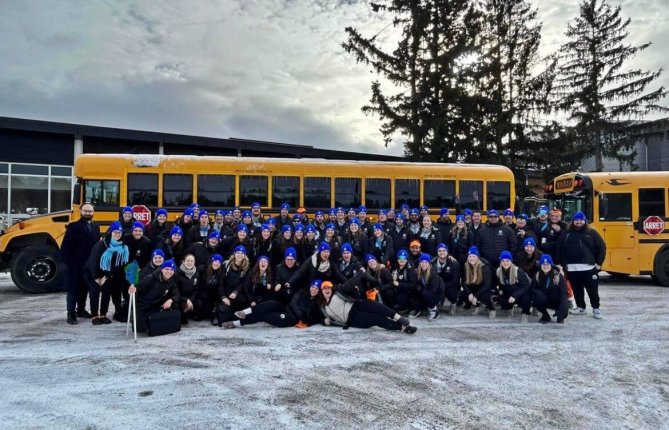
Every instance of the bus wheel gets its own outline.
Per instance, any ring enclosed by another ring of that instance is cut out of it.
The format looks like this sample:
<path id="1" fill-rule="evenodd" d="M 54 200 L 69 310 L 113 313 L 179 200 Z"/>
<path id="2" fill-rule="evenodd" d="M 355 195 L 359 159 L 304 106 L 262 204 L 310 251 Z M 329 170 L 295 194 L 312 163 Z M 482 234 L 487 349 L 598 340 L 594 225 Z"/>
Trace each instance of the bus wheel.
<path id="1" fill-rule="evenodd" d="M 626 273 L 612 272 L 606 272 L 613 278 L 620 279 L 625 278 L 630 276 L 631 275 Z"/>
<path id="2" fill-rule="evenodd" d="M 32 246 L 21 250 L 17 256 L 13 259 L 11 271 L 11 277 L 16 286 L 22 290 L 29 293 L 45 293 L 58 291 L 62 290 L 61 280 L 62 276 L 58 266 L 59 256 L 60 253 L 58 249 L 48 246 Z"/>
<path id="3" fill-rule="evenodd" d="M 669 287 L 669 249 L 668 249 L 663 251 L 663 252 L 656 256 L 654 266 L 654 271 L 653 275 L 662 286 Z"/>

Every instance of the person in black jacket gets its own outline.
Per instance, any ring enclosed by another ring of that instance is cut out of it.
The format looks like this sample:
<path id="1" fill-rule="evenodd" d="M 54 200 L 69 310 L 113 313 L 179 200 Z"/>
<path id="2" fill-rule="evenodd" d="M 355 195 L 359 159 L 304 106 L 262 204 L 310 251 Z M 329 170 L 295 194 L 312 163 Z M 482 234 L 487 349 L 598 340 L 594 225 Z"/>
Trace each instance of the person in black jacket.
<path id="1" fill-rule="evenodd" d="M 433 221 L 429 215 L 425 215 L 421 220 L 421 230 L 416 238 L 421 242 L 421 247 L 422 251 L 431 255 L 435 255 L 437 245 L 442 242 L 442 237 L 440 231 L 433 225 Z"/>
<path id="2" fill-rule="evenodd" d="M 392 282 L 396 289 L 396 304 L 398 309 L 396 309 L 398 313 L 403 313 L 411 310 L 411 299 L 417 287 L 417 277 L 415 268 L 410 265 L 408 258 L 408 252 L 405 250 L 400 250 L 397 257 L 397 261 L 395 265 L 396 269 L 393 270 L 392 275 Z"/>
<path id="3" fill-rule="evenodd" d="M 417 270 L 417 277 L 416 290 L 412 305 L 413 309 L 409 317 L 417 317 L 426 310 L 427 312 L 427 321 L 432 322 L 439 318 L 439 313 L 438 304 L 444 299 L 444 289 L 439 276 L 432 268 L 431 263 L 432 258 L 429 254 L 423 253 L 419 259 L 419 264 Z"/>
<path id="4" fill-rule="evenodd" d="M 122 229 L 122 235 L 128 234 L 132 232 L 132 226 L 134 221 L 132 208 L 129 206 L 124 206 L 121 210 L 118 221 L 121 225 Z"/>
<path id="5" fill-rule="evenodd" d="M 543 254 L 539 261 L 540 265 L 540 269 L 536 274 L 533 279 L 532 285 L 535 305 L 543 317 L 538 322 L 545 323 L 551 322 L 551 318 L 547 311 L 548 308 L 555 310 L 556 322 L 560 324 L 564 324 L 564 320 L 568 315 L 569 305 L 568 305 L 566 281 L 558 268 L 554 266 L 553 260 L 549 254 Z"/>
<path id="6" fill-rule="evenodd" d="M 197 266 L 204 266 L 208 264 L 211 257 L 217 251 L 220 241 L 220 233 L 211 230 L 205 243 L 197 242 L 192 243 L 185 251 L 183 255 L 192 254 L 195 258 Z"/>
<path id="7" fill-rule="evenodd" d="M 219 303 L 216 310 L 216 314 L 219 326 L 224 322 L 234 320 L 234 311 L 240 310 L 246 308 L 249 304 L 243 291 L 244 284 L 250 268 L 250 263 L 247 254 L 246 248 L 239 244 L 233 251 L 232 255 L 226 262 L 223 269 L 224 275 L 218 293 Z"/>
<path id="8" fill-rule="evenodd" d="M 188 317 L 194 317 L 197 310 L 194 305 L 196 293 L 201 281 L 201 276 L 200 271 L 197 265 L 195 255 L 186 253 L 184 256 L 183 261 L 177 270 L 176 276 L 178 282 L 179 292 L 181 300 L 179 305 L 179 309 L 182 314 L 182 325 L 188 324 Z"/>
<path id="9" fill-rule="evenodd" d="M 566 273 L 572 287 L 577 307 L 571 310 L 571 314 L 582 315 L 586 313 L 585 290 L 587 290 L 595 319 L 601 319 L 600 300 L 598 292 L 598 275 L 606 255 L 606 245 L 598 232 L 587 225 L 584 213 L 579 211 L 575 213 L 570 224 L 560 237 L 557 248 L 558 254 L 557 259 Z"/>
<path id="10" fill-rule="evenodd" d="M 446 241 L 446 239 L 450 233 L 453 226 L 453 223 L 450 218 L 449 213 L 449 208 L 441 208 L 440 212 L 440 216 L 436 223 L 435 222 L 435 227 L 439 230 L 442 240 Z"/>
<path id="11" fill-rule="evenodd" d="M 393 246 L 394 250 L 398 252 L 401 250 L 409 250 L 409 244 L 411 237 L 410 233 L 404 223 L 406 219 L 402 213 L 399 213 L 395 216 L 394 225 L 390 225 L 387 234 L 392 238 L 393 242 Z M 398 267 L 393 263 L 394 268 Z"/>
<path id="12" fill-rule="evenodd" d="M 291 277 L 287 284 L 287 288 L 298 289 L 309 284 L 312 280 L 317 279 L 326 280 L 338 283 L 342 283 L 347 280 L 340 271 L 335 261 L 330 259 L 330 246 L 325 242 L 321 242 L 318 249 L 319 251 L 303 262 L 298 272 Z"/>
<path id="13" fill-rule="evenodd" d="M 81 216 L 79 220 L 68 224 L 63 239 L 61 247 L 61 261 L 66 270 L 65 282 L 67 314 L 67 323 L 71 325 L 77 324 L 77 317 L 90 318 L 91 314 L 86 311 L 86 304 L 88 293 L 88 287 L 84 275 L 84 266 L 94 246 L 100 239 L 100 227 L 92 221 L 94 214 L 94 207 L 89 203 L 85 203 L 80 208 Z"/>
<path id="14" fill-rule="evenodd" d="M 269 259 L 267 256 L 261 256 L 256 264 L 251 269 L 245 280 L 244 285 L 242 290 L 247 302 L 252 309 L 259 303 L 273 300 L 281 303 L 285 305 L 287 302 L 284 288 L 279 283 L 275 285 Z"/>
<path id="15" fill-rule="evenodd" d="M 512 254 L 516 252 L 516 237 L 514 232 L 511 228 L 500 222 L 499 214 L 495 209 L 488 212 L 488 220 L 484 229 L 481 230 L 478 236 L 479 246 L 481 257 L 497 267 L 499 261 L 498 259 L 501 252 L 508 249 Z"/>
<path id="16" fill-rule="evenodd" d="M 201 278 L 195 291 L 193 303 L 195 321 L 212 318 L 213 312 L 217 298 L 218 292 L 222 284 L 225 273 L 223 269 L 224 258 L 219 254 L 215 254 L 211 256 L 209 264 L 201 271 Z"/>
<path id="17" fill-rule="evenodd" d="M 171 259 L 180 262 L 184 251 L 183 232 L 181 227 L 176 226 L 171 229 L 169 236 L 158 246 L 163 251 L 165 255 L 165 259 Z"/>
<path id="18" fill-rule="evenodd" d="M 460 296 L 461 286 L 460 282 L 461 278 L 460 265 L 456 259 L 449 255 L 447 244 L 441 243 L 437 247 L 437 255 L 432 262 L 432 269 L 441 277 L 445 291 L 445 297 L 450 303 L 448 310 L 450 315 L 454 315 L 457 302 Z"/>
<path id="19" fill-rule="evenodd" d="M 508 251 L 503 251 L 499 256 L 500 265 L 496 271 L 498 295 L 498 302 L 503 310 L 513 310 L 513 305 L 517 304 L 522 308 L 521 322 L 527 322 L 530 313 L 531 301 L 531 281 L 529 276 L 521 269 L 512 262 L 512 254 Z"/>
<path id="20" fill-rule="evenodd" d="M 469 250 L 472 245 L 474 245 L 474 234 L 470 231 L 466 225 L 464 216 L 459 214 L 456 218 L 456 222 L 450 232 L 448 239 L 448 244 L 451 255 L 462 265 L 466 262 Z"/>
<path id="21" fill-rule="evenodd" d="M 151 259 L 147 265 L 140 270 L 139 276 L 139 280 L 143 279 L 146 276 L 150 275 L 157 269 L 159 269 L 162 264 L 165 260 L 164 256 L 164 252 L 160 249 L 154 249 L 151 255 Z"/>
<path id="22" fill-rule="evenodd" d="M 526 214 L 520 214 L 516 219 L 516 226 L 514 231 L 516 235 L 516 239 L 517 243 L 516 252 L 519 253 L 522 249 L 524 245 L 526 239 L 531 238 L 535 241 L 535 248 L 537 239 L 535 232 L 531 228 L 528 222 L 528 218 Z"/>
<path id="23" fill-rule="evenodd" d="M 127 284 L 124 269 L 129 260 L 129 251 L 122 241 L 122 227 L 120 222 L 115 221 L 110 226 L 104 239 L 96 243 L 91 252 L 85 267 L 85 276 L 90 289 L 90 296 L 92 320 L 93 325 L 108 324 L 112 323 L 106 316 L 111 297 L 115 307 L 114 320 L 123 321 L 128 317 L 123 315 L 121 298 L 127 294 Z"/>
<path id="24" fill-rule="evenodd" d="M 274 241 L 270 227 L 268 224 L 263 224 L 260 229 L 259 235 L 253 240 L 253 246 L 250 258 L 251 264 L 255 264 L 261 255 L 270 256 L 273 263 L 277 257 L 274 252 Z"/>
<path id="25" fill-rule="evenodd" d="M 167 222 L 167 218 L 168 214 L 166 210 L 161 208 L 156 211 L 156 215 L 154 220 L 149 224 L 145 230 L 145 234 L 151 241 L 153 248 L 157 247 L 158 244 L 164 241 L 167 237 L 171 229 L 171 225 Z"/>
<path id="26" fill-rule="evenodd" d="M 360 284 L 358 284 L 362 292 L 366 293 L 368 299 L 373 300 L 377 300 L 377 294 L 381 296 L 381 301 L 387 306 L 394 309 L 396 305 L 396 290 L 393 282 L 391 273 L 387 269 L 385 265 L 381 265 L 376 258 L 371 254 L 367 254 L 366 259 L 366 276 L 363 276 Z"/>
<path id="27" fill-rule="evenodd" d="M 124 244 L 128 247 L 129 253 L 129 262 L 136 261 L 139 267 L 142 268 L 149 262 L 153 248 L 151 241 L 144 235 L 144 226 L 140 221 L 133 222 L 132 233 L 124 235 L 123 240 Z"/>
<path id="28" fill-rule="evenodd" d="M 207 240 L 208 236 L 211 231 L 210 221 L 208 213 L 206 210 L 201 210 L 199 213 L 199 217 L 196 224 L 191 227 L 188 231 L 185 231 L 186 235 L 184 239 L 184 245 L 186 249 L 195 243 L 203 243 Z"/>
<path id="29" fill-rule="evenodd" d="M 351 279 L 360 269 L 362 265 L 358 259 L 353 255 L 352 250 L 352 246 L 348 243 L 344 243 L 341 247 L 341 257 L 338 262 L 339 269 L 346 279 Z"/>
<path id="30" fill-rule="evenodd" d="M 369 253 L 374 255 L 379 263 L 385 265 L 395 253 L 394 248 L 394 244 L 391 237 L 384 232 L 384 226 L 377 222 L 373 227 L 373 236 L 370 237 L 369 244 Z"/>
<path id="31" fill-rule="evenodd" d="M 292 276 L 296 274 L 299 269 L 299 265 L 297 259 L 297 251 L 293 248 L 288 248 L 284 253 L 284 257 L 281 263 L 275 266 L 274 275 L 274 282 L 275 288 L 283 289 L 289 300 L 298 290 L 291 289 L 287 284 Z"/>
<path id="32" fill-rule="evenodd" d="M 369 251 L 369 239 L 365 233 L 360 229 L 360 222 L 357 218 L 353 218 L 349 223 L 347 231 L 342 239 L 350 245 L 353 256 L 359 261 L 361 261 Z"/>
<path id="33" fill-rule="evenodd" d="M 465 304 L 465 308 L 475 307 L 474 313 L 478 313 L 479 306 L 483 304 L 489 312 L 489 318 L 495 318 L 496 314 L 493 301 L 495 293 L 492 277 L 492 269 L 486 260 L 480 258 L 477 246 L 472 246 L 469 251 L 467 261 L 462 269 L 463 273 L 462 282 L 462 300 Z"/>
<path id="34" fill-rule="evenodd" d="M 561 220 L 562 212 L 558 209 L 552 209 L 546 219 L 540 215 L 544 213 L 540 211 L 539 221 L 537 223 L 535 229 L 537 236 L 539 249 L 544 253 L 552 255 L 556 255 L 557 251 L 556 249 L 561 235 L 567 228 L 567 224 Z"/>
<path id="35" fill-rule="evenodd" d="M 137 328 L 137 332 L 145 332 L 147 328 L 147 324 L 149 316 L 154 313 L 163 310 L 176 310 L 180 302 L 179 288 L 175 276 L 176 265 L 173 260 L 166 260 L 157 271 L 142 279 L 137 286 L 129 286 L 129 294 L 136 294 Z"/>

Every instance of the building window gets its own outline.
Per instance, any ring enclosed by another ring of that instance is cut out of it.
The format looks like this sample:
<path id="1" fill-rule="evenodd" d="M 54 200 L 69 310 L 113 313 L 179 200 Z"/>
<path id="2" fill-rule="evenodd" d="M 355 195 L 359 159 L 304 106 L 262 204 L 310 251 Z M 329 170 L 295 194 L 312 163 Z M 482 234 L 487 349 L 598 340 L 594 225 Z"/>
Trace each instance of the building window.
<path id="1" fill-rule="evenodd" d="M 304 177 L 304 206 L 311 211 L 322 209 L 329 209 L 331 205 L 331 179 L 323 177 Z"/>
<path id="2" fill-rule="evenodd" d="M 47 177 L 12 175 L 11 182 L 11 214 L 24 214 L 35 215 L 48 213 L 48 191 L 49 181 Z"/>

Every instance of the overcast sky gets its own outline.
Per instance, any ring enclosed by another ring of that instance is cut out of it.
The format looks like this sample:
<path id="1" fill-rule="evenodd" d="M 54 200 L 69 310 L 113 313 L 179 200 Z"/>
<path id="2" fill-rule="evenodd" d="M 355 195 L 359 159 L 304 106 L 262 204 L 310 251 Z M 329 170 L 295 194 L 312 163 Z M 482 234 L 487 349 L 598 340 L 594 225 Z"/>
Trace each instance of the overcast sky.
<path id="1" fill-rule="evenodd" d="M 239 137 L 374 153 L 402 154 L 401 145 L 384 148 L 377 117 L 364 116 L 359 109 L 370 97 L 370 82 L 374 77 L 365 66 L 356 65 L 340 46 L 346 25 L 355 27 L 368 36 L 385 29 L 387 23 L 370 11 L 367 0 L 200 0 L 196 1 L 0 0 L 0 115 L 114 127 L 219 137 Z M 635 59 L 633 65 L 647 69 L 668 68 L 667 43 L 669 39 L 669 0 L 623 0 L 623 14 L 632 18 L 629 42 L 635 44 L 651 41 L 655 44 Z M 536 0 L 544 27 L 543 52 L 547 53 L 561 45 L 567 22 L 577 14 L 578 0 Z M 661 84 L 669 88 L 669 71 L 661 76 Z"/>

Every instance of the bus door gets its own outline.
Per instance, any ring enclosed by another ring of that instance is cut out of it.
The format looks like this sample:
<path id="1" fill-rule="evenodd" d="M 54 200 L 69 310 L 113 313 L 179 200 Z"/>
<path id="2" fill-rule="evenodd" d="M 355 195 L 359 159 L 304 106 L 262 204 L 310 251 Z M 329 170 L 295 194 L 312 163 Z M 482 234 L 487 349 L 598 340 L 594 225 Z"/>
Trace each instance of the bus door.
<path id="1" fill-rule="evenodd" d="M 634 227 L 633 218 L 633 196 L 631 192 L 602 193 L 599 196 L 599 220 L 597 227 L 607 245 L 607 253 L 604 270 L 625 273 L 637 273 L 638 267 L 636 247 L 638 242 L 637 233 Z"/>

